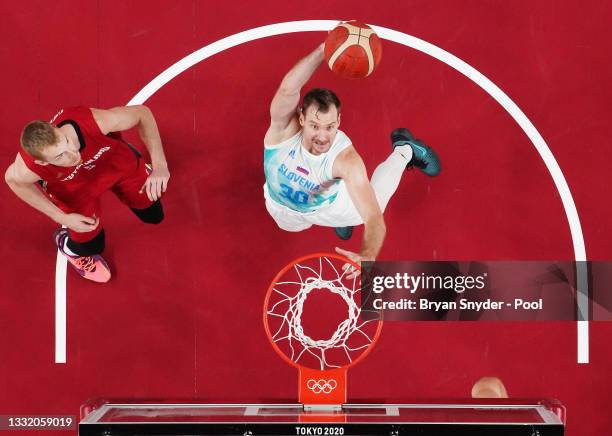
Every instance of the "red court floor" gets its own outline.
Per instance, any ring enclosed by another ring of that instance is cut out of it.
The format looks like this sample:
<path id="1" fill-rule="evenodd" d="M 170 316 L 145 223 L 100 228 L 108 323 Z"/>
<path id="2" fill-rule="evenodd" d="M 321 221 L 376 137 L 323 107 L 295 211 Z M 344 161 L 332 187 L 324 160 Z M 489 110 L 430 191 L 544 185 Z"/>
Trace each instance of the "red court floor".
<path id="1" fill-rule="evenodd" d="M 172 176 L 164 202 L 167 217 L 160 226 L 144 226 L 111 195 L 103 199 L 107 246 L 105 254 L 116 274 L 110 284 L 97 285 L 68 272 L 67 364 L 54 364 L 54 295 L 55 249 L 50 237 L 56 225 L 20 201 L 4 184 L 0 191 L 2 289 L 0 301 L 0 414 L 78 414 L 78 407 L 91 397 L 164 397 L 239 402 L 293 400 L 296 395 L 296 372 L 277 357 L 262 331 L 261 308 L 270 279 L 290 260 L 311 252 L 332 250 L 336 246 L 357 250 L 363 230 L 341 245 L 331 229 L 319 228 L 296 234 L 280 231 L 265 210 L 263 199 L 263 137 L 269 122 L 268 105 L 285 71 L 326 37 L 324 31 L 275 36 L 243 44 L 207 59 L 172 80 L 147 101 L 160 128 Z M 3 107 L 0 119 L 0 160 L 6 168 L 16 155 L 21 127 L 33 118 L 49 119 L 60 107 L 76 105 L 105 108 L 124 104 L 163 70 L 190 53 L 221 38 L 260 26 L 287 21 L 356 19 L 419 37 L 456 55 L 487 76 L 514 100 L 543 136 L 561 168 L 576 202 L 589 259 L 610 260 L 610 161 L 611 41 L 609 27 L 612 5 L 604 1 L 514 1 L 297 2 L 120 1 L 4 2 L 0 27 Z M 322 67 L 308 85 L 333 88 L 343 101 L 342 125 L 363 157 L 370 173 L 389 153 L 389 131 L 403 125 L 440 150 L 445 170 L 438 179 L 427 179 L 415 171 L 406 174 L 385 215 L 388 232 L 381 259 L 572 260 L 574 255 L 568 222 L 550 174 L 531 142 L 506 111 L 478 86 L 443 63 L 407 47 L 384 40 L 382 64 L 370 79 L 342 81 Z M 575 323 L 386 323 L 375 351 L 350 374 L 349 397 L 356 400 L 395 401 L 433 397 L 464 398 L 480 375 L 500 375 L 513 397 L 556 397 L 568 407 L 568 436 L 608 435 L 612 420 L 608 399 L 612 383 L 611 324 L 590 323 L 590 365 L 577 365 Z"/>

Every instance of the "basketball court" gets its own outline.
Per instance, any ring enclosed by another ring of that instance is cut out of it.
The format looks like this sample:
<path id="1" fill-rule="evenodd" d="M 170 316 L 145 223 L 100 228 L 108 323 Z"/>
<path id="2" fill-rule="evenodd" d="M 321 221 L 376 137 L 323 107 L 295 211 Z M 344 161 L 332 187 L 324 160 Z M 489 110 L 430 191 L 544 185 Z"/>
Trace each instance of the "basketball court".
<path id="1" fill-rule="evenodd" d="M 144 226 L 110 194 L 102 199 L 107 242 L 105 253 L 114 277 L 105 285 L 89 282 L 61 266 L 51 237 L 56 225 L 18 199 L 4 184 L 0 206 L 5 242 L 0 249 L 3 274 L 0 326 L 0 415 L 80 415 L 81 405 L 94 404 L 84 415 L 82 434 L 95 434 L 104 425 L 147 422 L 146 434 L 168 434 L 163 426 L 188 421 L 204 426 L 180 430 L 215 434 L 293 434 L 313 416 L 299 407 L 299 370 L 279 356 L 262 323 L 262 311 L 271 282 L 287 264 L 310 253 L 333 252 L 335 246 L 356 252 L 364 229 L 357 227 L 351 241 L 340 241 L 331 228 L 315 227 L 299 234 L 281 231 L 265 210 L 263 195 L 263 138 L 269 123 L 269 103 L 282 77 L 297 61 L 321 43 L 336 21 L 355 18 L 373 25 L 383 40 L 382 62 L 370 78 L 343 80 L 322 66 L 307 85 L 331 87 L 342 100 L 342 126 L 363 158 L 369 173 L 390 153 L 389 134 L 395 127 L 406 126 L 438 149 L 445 169 L 433 180 L 414 171 L 404 176 L 385 213 L 387 235 L 380 260 L 608 260 L 610 256 L 608 147 L 610 108 L 609 5 L 604 2 L 433 3 L 429 2 L 296 4 L 269 0 L 254 5 L 197 1 L 163 2 L 117 2 L 3 3 L 2 40 L 4 108 L 0 123 L 2 161 L 8 166 L 18 150 L 20 129 L 33 118 L 49 119 L 62 107 L 78 105 L 105 108 L 132 103 L 146 103 L 157 120 L 172 175 L 164 199 L 165 221 L 157 226 Z M 609 322 L 413 322 L 391 321 L 366 334 L 376 342 L 348 373 L 345 402 L 355 407 L 314 412 L 319 428 L 358 434 L 411 434 L 407 425 L 469 424 L 476 435 L 494 421 L 501 434 L 602 435 L 610 432 L 612 416 L 606 403 L 612 383 Z M 507 403 L 469 402 L 471 384 L 486 374 L 502 378 L 511 396 Z M 340 316 L 315 298 L 303 306 L 317 315 Z M 128 140 L 144 149 L 134 131 Z"/>

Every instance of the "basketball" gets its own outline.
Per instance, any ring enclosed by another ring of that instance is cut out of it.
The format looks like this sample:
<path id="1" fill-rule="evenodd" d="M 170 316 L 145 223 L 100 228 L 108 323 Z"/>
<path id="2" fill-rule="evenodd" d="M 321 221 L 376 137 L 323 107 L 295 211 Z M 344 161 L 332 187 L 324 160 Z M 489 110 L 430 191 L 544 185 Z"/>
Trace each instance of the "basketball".
<path id="1" fill-rule="evenodd" d="M 356 20 L 352 20 L 340 24 L 329 33 L 326 39 L 324 49 L 325 60 L 332 71 L 344 78 L 363 78 L 368 76 L 373 72 L 380 62 L 382 53 L 382 47 L 380 39 L 376 33 L 367 25 Z"/>

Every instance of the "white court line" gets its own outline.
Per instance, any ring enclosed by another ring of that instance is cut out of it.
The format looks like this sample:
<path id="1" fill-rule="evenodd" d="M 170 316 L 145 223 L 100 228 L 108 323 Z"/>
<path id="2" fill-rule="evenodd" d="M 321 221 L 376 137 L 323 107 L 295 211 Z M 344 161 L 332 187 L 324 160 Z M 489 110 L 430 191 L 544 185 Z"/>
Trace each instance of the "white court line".
<path id="1" fill-rule="evenodd" d="M 66 363 L 66 281 L 67 259 L 62 255 L 58 248 L 56 259 L 55 286 L 55 363 Z"/>
<path id="2" fill-rule="evenodd" d="M 578 213 L 569 187 L 557 162 L 548 146 L 533 124 L 513 101 L 498 87 L 484 75 L 462 60 L 446 51 L 428 42 L 401 32 L 377 26 L 372 26 L 380 37 L 420 51 L 443 62 L 461 73 L 478 85 L 502 106 L 518 124 L 531 141 L 540 155 L 553 179 L 562 201 L 570 229 L 576 261 L 586 261 L 586 250 Z M 158 75 L 130 100 L 129 105 L 142 104 L 168 82 L 192 66 L 214 55 L 244 43 L 272 36 L 292 33 L 314 31 L 328 31 L 335 27 L 341 20 L 306 20 L 273 24 L 252 29 L 229 36 L 203 47 L 180 60 Z M 577 321 L 577 363 L 589 363 L 589 346 L 588 321 Z M 587 298 L 581 298 L 579 293 L 578 304 L 584 303 Z M 576 311 L 587 313 L 583 306 Z M 579 290 L 586 291 L 587 289 L 579 285 Z"/>

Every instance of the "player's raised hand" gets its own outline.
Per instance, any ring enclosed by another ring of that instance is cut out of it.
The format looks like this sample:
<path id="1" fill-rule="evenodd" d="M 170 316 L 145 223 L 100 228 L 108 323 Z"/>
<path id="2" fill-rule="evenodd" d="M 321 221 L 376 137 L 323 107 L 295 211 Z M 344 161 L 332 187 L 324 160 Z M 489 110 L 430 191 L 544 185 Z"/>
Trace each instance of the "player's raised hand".
<path id="1" fill-rule="evenodd" d="M 60 223 L 70 229 L 76 232 L 81 233 L 89 232 L 94 230 L 98 227 L 99 223 L 99 218 L 94 216 L 95 217 L 89 217 L 76 213 L 71 213 L 69 214 L 65 214 Z"/>
<path id="2" fill-rule="evenodd" d="M 144 184 L 141 188 L 139 192 L 142 193 L 145 191 L 150 201 L 157 201 L 162 195 L 166 191 L 170 175 L 168 168 L 165 166 L 155 166 Z"/>
<path id="3" fill-rule="evenodd" d="M 362 261 L 373 261 L 376 259 L 369 257 L 365 257 L 357 253 L 342 249 L 338 247 L 334 247 L 337 253 L 346 257 L 355 263 L 360 265 Z M 342 266 L 343 271 L 348 272 L 347 278 L 350 279 L 356 278 L 361 274 L 360 269 L 356 268 L 350 263 L 347 263 Z"/>

